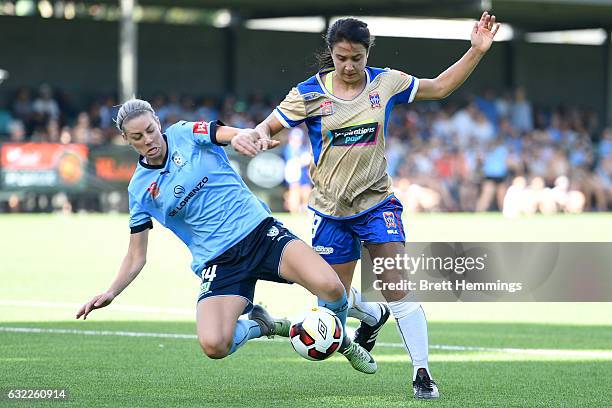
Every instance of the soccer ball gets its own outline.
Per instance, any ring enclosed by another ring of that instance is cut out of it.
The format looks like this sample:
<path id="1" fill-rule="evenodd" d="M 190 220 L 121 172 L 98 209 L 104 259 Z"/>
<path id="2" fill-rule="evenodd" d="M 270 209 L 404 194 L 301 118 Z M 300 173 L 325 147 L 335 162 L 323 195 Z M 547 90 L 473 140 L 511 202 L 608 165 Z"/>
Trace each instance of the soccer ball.
<path id="1" fill-rule="evenodd" d="M 322 307 L 316 307 L 306 313 L 304 317 L 291 325 L 290 332 L 290 340 L 293 347 L 296 352 L 303 357 L 309 360 L 318 361 L 324 360 L 331 356 L 341 345 L 343 337 L 343 331 L 341 323 L 338 317 L 331 311 Z"/>

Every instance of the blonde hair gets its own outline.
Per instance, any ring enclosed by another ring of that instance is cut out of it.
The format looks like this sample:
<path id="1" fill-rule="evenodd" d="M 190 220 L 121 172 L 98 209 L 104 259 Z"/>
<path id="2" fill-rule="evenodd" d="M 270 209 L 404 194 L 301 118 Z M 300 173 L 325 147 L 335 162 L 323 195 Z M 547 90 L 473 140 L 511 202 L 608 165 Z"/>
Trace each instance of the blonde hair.
<path id="1" fill-rule="evenodd" d="M 123 125 L 126 120 L 129 120 L 141 115 L 146 112 L 151 112 L 155 117 L 155 112 L 150 103 L 144 100 L 136 99 L 135 98 L 127 101 L 122 104 L 118 112 L 115 120 L 116 126 L 123 134 Z"/>

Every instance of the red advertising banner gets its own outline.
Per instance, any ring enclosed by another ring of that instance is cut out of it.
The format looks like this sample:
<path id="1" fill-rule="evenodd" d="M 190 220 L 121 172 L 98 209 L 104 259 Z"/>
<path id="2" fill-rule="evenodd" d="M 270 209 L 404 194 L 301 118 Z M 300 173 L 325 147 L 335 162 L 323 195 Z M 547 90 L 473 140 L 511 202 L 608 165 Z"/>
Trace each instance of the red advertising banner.
<path id="1" fill-rule="evenodd" d="M 130 180 L 136 168 L 138 160 L 138 154 L 129 146 L 104 145 L 92 147 L 89 152 L 89 163 L 90 173 L 96 177 L 88 179 L 88 188 L 94 190 L 126 190 Z"/>
<path id="2" fill-rule="evenodd" d="M 81 189 L 85 186 L 88 157 L 88 146 L 81 144 L 31 143 L 5 143 L 0 148 L 0 159 L 2 187 L 6 189 L 57 188 Z"/>

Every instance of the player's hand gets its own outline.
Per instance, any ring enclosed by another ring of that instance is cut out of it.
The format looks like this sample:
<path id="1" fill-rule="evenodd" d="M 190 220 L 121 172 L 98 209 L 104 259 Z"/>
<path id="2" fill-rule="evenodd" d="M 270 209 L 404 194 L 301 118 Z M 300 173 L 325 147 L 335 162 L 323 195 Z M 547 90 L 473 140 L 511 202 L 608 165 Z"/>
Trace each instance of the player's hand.
<path id="1" fill-rule="evenodd" d="M 232 138 L 231 143 L 232 146 L 237 153 L 251 157 L 255 157 L 260 150 L 260 144 L 258 143 L 259 137 L 259 133 L 253 129 L 242 129 L 237 135 Z"/>
<path id="2" fill-rule="evenodd" d="M 109 305 L 113 301 L 114 297 L 113 293 L 106 292 L 96 296 L 90 301 L 81 307 L 81 309 L 77 312 L 76 319 L 79 319 L 82 315 L 85 321 L 89 313 L 95 309 L 103 308 Z"/>
<path id="3" fill-rule="evenodd" d="M 274 148 L 280 145 L 280 141 L 271 139 L 269 132 L 266 132 L 263 128 L 258 126 L 255 129 L 258 134 L 258 144 L 261 150 L 263 151 Z"/>
<path id="4" fill-rule="evenodd" d="M 471 36 L 471 44 L 473 48 L 483 53 L 486 53 L 492 45 L 493 39 L 502 24 L 496 22 L 496 17 L 490 15 L 486 10 L 482 15 L 479 21 L 474 23 L 474 27 Z"/>
<path id="5" fill-rule="evenodd" d="M 268 138 L 260 138 L 257 142 L 261 151 L 266 151 L 264 150 L 272 149 L 280 145 L 280 141 L 272 139 Z"/>

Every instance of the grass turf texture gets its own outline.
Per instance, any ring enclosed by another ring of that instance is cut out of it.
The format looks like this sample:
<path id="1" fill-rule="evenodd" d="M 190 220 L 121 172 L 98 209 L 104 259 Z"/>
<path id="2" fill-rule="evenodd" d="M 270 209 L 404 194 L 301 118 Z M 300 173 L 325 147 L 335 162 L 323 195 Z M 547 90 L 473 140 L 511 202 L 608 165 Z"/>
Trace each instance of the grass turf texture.
<path id="1" fill-rule="evenodd" d="M 379 372 L 371 377 L 353 371 L 343 357 L 336 356 L 325 362 L 308 362 L 295 354 L 287 341 L 252 341 L 228 359 L 216 361 L 205 359 L 193 337 L 195 328 L 192 312 L 199 283 L 189 270 L 189 254 L 179 241 L 159 225 L 151 232 L 148 263 L 141 275 L 109 308 L 93 312 L 87 322 L 72 321 L 77 306 L 108 286 L 125 251 L 129 236 L 126 216 L 0 216 L 2 263 L 0 270 L 0 327 L 187 334 L 187 338 L 127 337 L 111 335 L 0 332 L 0 387 L 67 387 L 71 395 L 65 406 L 317 406 L 332 407 L 373 406 L 420 406 L 431 403 L 441 407 L 470 406 L 610 406 L 612 376 L 612 304 L 515 303 L 425 304 L 429 322 L 432 369 L 443 396 L 436 402 L 412 401 L 409 380 L 412 370 L 393 324 L 388 324 L 381 333 L 374 354 L 379 363 Z M 612 236 L 612 217 L 608 215 L 541 217 L 511 221 L 494 214 L 480 215 L 425 215 L 406 218 L 409 239 L 417 241 L 505 241 L 609 241 Z M 261 283 L 255 299 L 267 305 L 272 313 L 292 316 L 315 302 L 300 287 Z M 285 223 L 306 240 L 310 237 L 307 218 L 280 216 Z M 557 353 L 508 352 L 505 348 L 563 350 Z M 437 345 L 482 347 L 486 350 L 444 350 Z M 174 309 L 137 312 L 129 305 Z M 30 404 L 0 400 L 0 406 L 24 406 Z M 34 406 L 54 406 L 54 402 Z"/>

